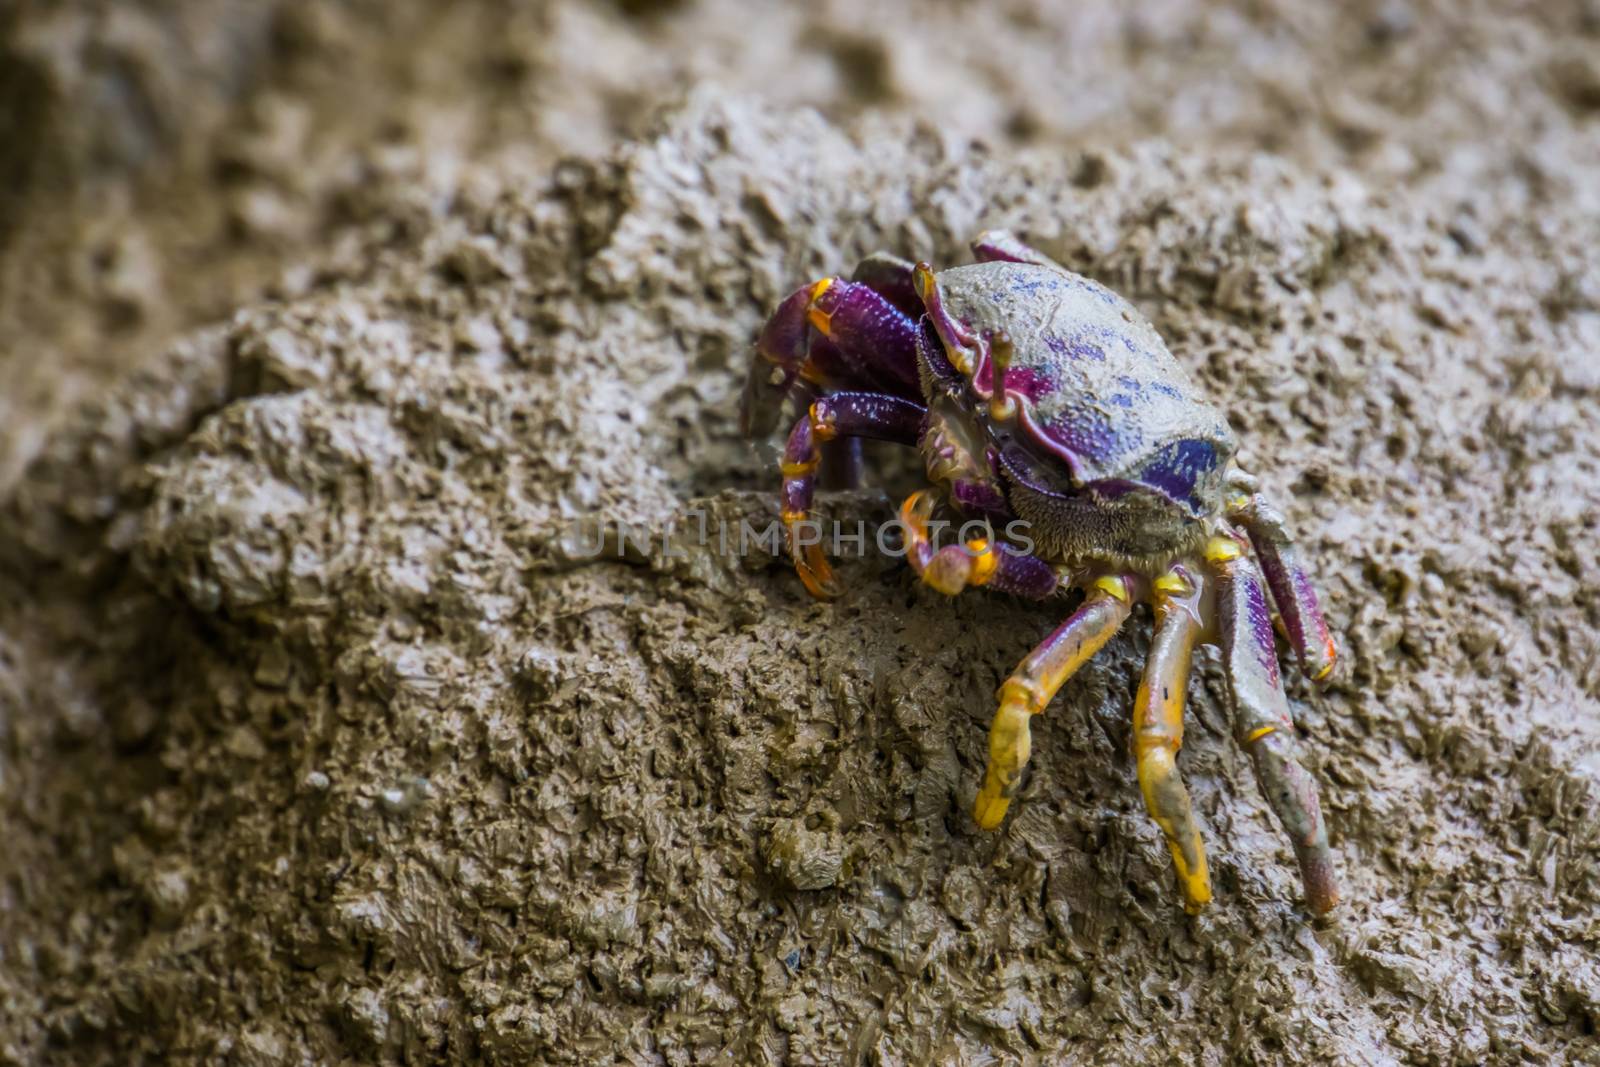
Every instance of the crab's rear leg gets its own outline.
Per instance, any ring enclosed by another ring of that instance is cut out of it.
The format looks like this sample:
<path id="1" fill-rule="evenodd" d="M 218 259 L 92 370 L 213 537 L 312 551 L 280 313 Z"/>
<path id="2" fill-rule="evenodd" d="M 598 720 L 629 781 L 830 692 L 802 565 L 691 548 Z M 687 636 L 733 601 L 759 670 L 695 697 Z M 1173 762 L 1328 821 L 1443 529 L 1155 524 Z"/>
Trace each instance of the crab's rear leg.
<path id="1" fill-rule="evenodd" d="M 1263 579 L 1258 568 L 1238 543 L 1227 537 L 1216 537 L 1208 544 L 1205 555 L 1217 579 L 1216 600 L 1218 631 L 1232 702 L 1236 738 L 1251 756 L 1264 795 L 1290 837 L 1299 864 L 1309 907 L 1318 915 L 1332 909 L 1339 901 L 1335 868 L 1314 779 L 1299 762 L 1295 733 L 1279 674 L 1275 644 Z"/>
<path id="2" fill-rule="evenodd" d="M 924 310 L 913 280 L 915 265 L 910 261 L 886 252 L 872 253 L 860 261 L 852 274 L 852 281 L 867 285 L 884 297 L 898 309 L 913 320 L 920 318 Z"/>
<path id="3" fill-rule="evenodd" d="M 841 392 L 819 398 L 791 429 L 782 458 L 782 518 L 785 525 L 790 554 L 802 582 L 815 597 L 832 597 L 840 592 L 822 549 L 822 532 L 811 511 L 823 443 L 850 438 L 871 438 L 914 446 L 926 413 L 922 405 L 901 397 L 867 392 Z"/>
<path id="4" fill-rule="evenodd" d="M 1008 230 L 990 230 L 982 233 L 972 241 L 970 246 L 975 258 L 980 262 L 1006 262 L 1027 264 L 1060 270 L 1064 269 L 1061 264 L 1023 242 Z"/>
<path id="5" fill-rule="evenodd" d="M 1202 631 L 1200 580 L 1180 564 L 1154 582 L 1156 627 L 1135 705 L 1133 741 L 1139 784 L 1149 812 L 1167 839 L 1188 912 L 1197 914 L 1210 900 L 1212 895 L 1204 848 L 1188 792 L 1175 762 L 1183 740 L 1183 717 L 1193 649 Z"/>
<path id="6" fill-rule="evenodd" d="M 1283 624 L 1285 632 L 1305 674 L 1316 682 L 1327 681 L 1336 665 L 1337 650 L 1308 573 L 1303 566 L 1283 516 L 1258 493 L 1242 491 L 1229 500 L 1228 517 L 1248 533 Z"/>
<path id="7" fill-rule="evenodd" d="M 1128 616 L 1132 606 L 1130 583 L 1123 577 L 1107 576 L 1097 581 L 1082 606 L 1025 659 L 999 689 L 1000 705 L 990 728 L 988 761 L 982 786 L 975 802 L 974 817 L 980 827 L 993 830 L 1002 822 L 1031 752 L 1030 717 L 1042 712 L 1063 684 L 1114 636 Z"/>

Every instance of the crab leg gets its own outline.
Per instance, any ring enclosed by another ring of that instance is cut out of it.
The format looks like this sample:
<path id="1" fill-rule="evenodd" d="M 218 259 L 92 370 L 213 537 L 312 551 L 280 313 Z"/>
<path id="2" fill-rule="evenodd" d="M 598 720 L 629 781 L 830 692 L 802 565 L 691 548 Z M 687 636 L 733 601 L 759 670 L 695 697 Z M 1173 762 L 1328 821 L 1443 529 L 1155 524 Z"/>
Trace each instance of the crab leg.
<path id="1" fill-rule="evenodd" d="M 900 509 L 899 517 L 905 536 L 908 561 L 925 583 L 942 593 L 953 596 L 969 586 L 983 586 L 1037 600 L 1046 599 L 1058 589 L 1061 580 L 1054 568 L 1039 558 L 1025 553 L 1002 541 L 991 542 L 986 538 L 971 538 L 964 544 L 934 548 L 928 533 L 928 521 L 932 511 L 932 495 L 925 490 L 908 496 Z"/>
<path id="2" fill-rule="evenodd" d="M 1212 898 L 1204 847 L 1187 790 L 1175 763 L 1183 738 L 1183 714 L 1193 648 L 1202 630 L 1199 582 L 1179 565 L 1154 582 L 1156 627 L 1146 667 L 1135 702 L 1133 742 L 1139 783 L 1149 812 L 1167 838 L 1188 913 L 1198 913 Z"/>
<path id="3" fill-rule="evenodd" d="M 773 428 L 785 399 L 803 389 L 814 392 L 848 384 L 852 370 L 836 347 L 813 329 L 808 318 L 812 286 L 803 286 L 790 294 L 767 321 L 757 339 L 755 358 L 751 361 L 741 401 L 740 418 L 741 432 L 748 436 L 769 433 Z"/>
<path id="4" fill-rule="evenodd" d="M 821 461 L 821 445 L 836 439 L 862 437 L 915 445 L 926 412 L 921 405 L 899 397 L 865 392 L 844 392 L 822 397 L 793 426 L 782 457 L 782 512 L 791 558 L 804 585 L 816 597 L 831 597 L 840 593 L 822 549 L 821 528 L 811 515 L 817 471 Z"/>
<path id="5" fill-rule="evenodd" d="M 1042 712 L 1063 684 L 1110 640 L 1130 614 L 1132 601 L 1128 579 L 1111 575 L 1097 580 L 1083 605 L 1023 661 L 999 689 L 1000 706 L 991 725 L 988 762 L 983 783 L 974 807 L 974 818 L 982 829 L 995 829 L 1003 819 L 1031 751 L 1030 717 Z"/>
<path id="6" fill-rule="evenodd" d="M 924 308 L 917 294 L 913 280 L 914 263 L 889 253 L 881 251 L 868 256 L 859 262 L 852 275 L 852 280 L 869 286 L 883 296 L 898 309 L 915 320 L 923 314 Z"/>
<path id="7" fill-rule="evenodd" d="M 1286 634 L 1296 653 L 1304 673 L 1315 682 L 1323 682 L 1330 676 L 1336 663 L 1337 651 L 1308 573 L 1301 564 L 1298 552 L 1287 531 L 1284 517 L 1259 494 L 1241 494 L 1229 502 L 1228 516 L 1248 533 L 1283 623 Z"/>
<path id="8" fill-rule="evenodd" d="M 1059 263 L 1016 238 L 1009 230 L 990 230 L 984 232 L 972 241 L 970 246 L 976 260 L 980 262 L 1007 262 L 1028 264 L 1060 270 L 1064 269 Z"/>
<path id="9" fill-rule="evenodd" d="M 1314 779 L 1298 761 L 1295 734 L 1280 678 L 1266 592 L 1260 572 L 1238 543 L 1227 537 L 1215 537 L 1206 547 L 1206 558 L 1218 578 L 1216 597 L 1220 643 L 1232 697 L 1235 733 L 1240 744 L 1249 752 L 1265 797 L 1289 835 L 1299 863 L 1309 908 L 1319 915 L 1332 909 L 1340 900 L 1333 860 Z"/>

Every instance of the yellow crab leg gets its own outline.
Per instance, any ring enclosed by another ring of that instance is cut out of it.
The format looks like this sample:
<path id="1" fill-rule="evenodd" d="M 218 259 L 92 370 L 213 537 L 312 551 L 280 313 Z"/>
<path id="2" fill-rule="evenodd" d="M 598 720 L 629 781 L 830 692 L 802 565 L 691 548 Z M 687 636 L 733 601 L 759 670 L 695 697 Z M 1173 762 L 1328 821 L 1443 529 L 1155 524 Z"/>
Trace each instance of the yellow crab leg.
<path id="1" fill-rule="evenodd" d="M 1030 718 L 1040 713 L 1071 676 L 1109 641 L 1129 615 L 1133 603 L 1128 580 L 1116 575 L 1098 579 L 1083 606 L 1022 661 L 999 690 L 1000 705 L 991 725 L 988 763 L 973 815 L 980 827 L 993 830 L 1003 820 L 1031 750 Z"/>
<path id="2" fill-rule="evenodd" d="M 1197 913 L 1209 902 L 1212 894 L 1203 843 L 1186 788 L 1175 763 L 1183 738 L 1183 717 L 1192 651 L 1203 629 L 1199 608 L 1200 589 L 1197 581 L 1181 566 L 1172 568 L 1154 583 L 1156 627 L 1147 663 L 1135 703 L 1133 744 L 1140 786 L 1148 811 L 1167 839 L 1188 913 Z"/>

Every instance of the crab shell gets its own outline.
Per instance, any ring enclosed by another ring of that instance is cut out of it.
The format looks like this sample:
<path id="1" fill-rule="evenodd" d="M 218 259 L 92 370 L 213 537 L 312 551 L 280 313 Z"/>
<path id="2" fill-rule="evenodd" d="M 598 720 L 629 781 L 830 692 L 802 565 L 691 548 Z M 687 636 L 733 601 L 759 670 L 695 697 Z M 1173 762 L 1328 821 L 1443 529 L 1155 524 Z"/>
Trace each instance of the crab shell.
<path id="1" fill-rule="evenodd" d="M 1165 561 L 1204 537 L 1223 508 L 1224 473 L 1237 447 L 1223 415 L 1206 400 L 1145 318 L 1117 294 L 1089 279 L 1064 270 L 1026 263 L 988 262 L 939 271 L 923 294 L 932 326 L 950 364 L 965 378 L 967 416 L 985 439 L 990 469 L 1008 488 L 1013 507 L 1035 527 L 1048 552 L 1060 558 L 1096 558 L 1132 563 Z M 992 405 L 997 337 L 1011 342 L 1001 385 L 1012 404 L 1001 418 Z"/>

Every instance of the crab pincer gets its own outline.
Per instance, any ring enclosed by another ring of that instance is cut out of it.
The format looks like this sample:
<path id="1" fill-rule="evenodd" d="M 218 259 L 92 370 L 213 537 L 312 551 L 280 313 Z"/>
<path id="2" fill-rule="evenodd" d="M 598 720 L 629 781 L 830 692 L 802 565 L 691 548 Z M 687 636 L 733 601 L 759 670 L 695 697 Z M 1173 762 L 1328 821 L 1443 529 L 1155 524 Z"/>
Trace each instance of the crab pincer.
<path id="1" fill-rule="evenodd" d="M 929 535 L 929 525 L 935 501 L 931 493 L 921 491 L 910 495 L 902 505 L 898 518 L 905 537 L 907 558 L 914 570 L 926 584 L 947 595 L 955 595 L 968 587 L 983 586 L 1033 599 L 1045 599 L 1059 590 L 1061 579 L 1055 568 L 1040 559 L 992 537 L 971 538 L 964 543 L 935 547 Z"/>

